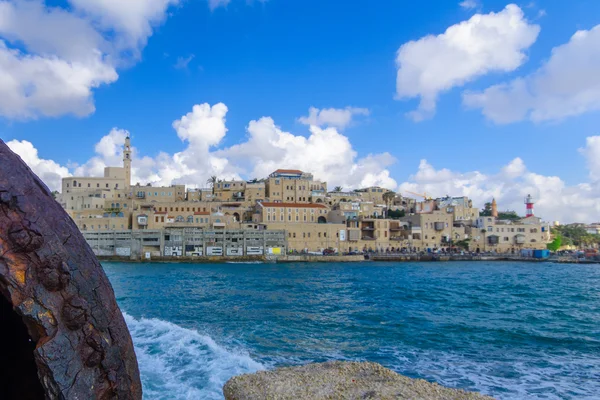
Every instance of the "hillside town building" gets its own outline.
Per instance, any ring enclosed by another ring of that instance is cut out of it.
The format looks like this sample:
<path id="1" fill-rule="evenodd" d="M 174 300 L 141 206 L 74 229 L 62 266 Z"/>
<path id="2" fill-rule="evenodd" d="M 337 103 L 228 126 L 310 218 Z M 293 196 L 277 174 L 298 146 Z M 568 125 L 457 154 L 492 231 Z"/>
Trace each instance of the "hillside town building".
<path id="1" fill-rule="evenodd" d="M 130 138 L 126 138 L 123 150 L 123 167 L 105 167 L 104 177 L 69 177 L 62 180 L 62 192 L 57 199 L 83 233 L 98 243 L 119 237 L 135 241 L 141 253 L 154 256 L 205 255 L 209 254 L 240 255 L 262 252 L 262 254 L 288 252 L 321 253 L 325 250 L 345 253 L 366 251 L 393 252 L 401 251 L 412 252 L 468 251 L 477 252 L 518 253 L 525 249 L 544 249 L 550 240 L 550 226 L 534 215 L 531 195 L 526 200 L 528 217 L 515 220 L 498 219 L 498 205 L 493 198 L 490 216 L 481 216 L 480 211 L 468 197 L 446 197 L 434 199 L 425 195 L 422 201 L 400 195 L 386 188 L 371 187 L 348 191 L 328 191 L 327 183 L 316 179 L 310 173 L 292 169 L 278 169 L 265 178 L 248 181 L 211 179 L 211 188 L 186 189 L 185 185 L 159 186 L 131 184 L 132 159 Z M 253 236 L 265 238 L 260 246 L 247 245 Z M 234 245 L 239 238 L 243 239 L 243 245 Z M 174 240 L 180 236 L 191 239 Z M 114 254 L 120 246 L 113 245 Z M 274 232 L 272 236 L 259 232 Z"/>

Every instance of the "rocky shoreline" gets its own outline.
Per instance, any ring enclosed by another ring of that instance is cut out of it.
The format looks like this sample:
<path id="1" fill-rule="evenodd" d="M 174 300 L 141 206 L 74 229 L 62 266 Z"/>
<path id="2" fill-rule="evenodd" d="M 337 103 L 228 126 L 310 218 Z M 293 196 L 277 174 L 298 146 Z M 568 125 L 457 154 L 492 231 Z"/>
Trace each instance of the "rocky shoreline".
<path id="1" fill-rule="evenodd" d="M 493 398 L 477 393 L 448 388 L 419 379 L 412 379 L 396 373 L 378 364 L 369 362 L 341 362 L 337 361 L 317 364 L 310 364 L 298 367 L 289 367 L 238 376 L 231 379 L 224 385 L 223 392 L 226 400 L 314 400 L 337 399 L 410 399 L 437 400 L 488 400 Z"/>

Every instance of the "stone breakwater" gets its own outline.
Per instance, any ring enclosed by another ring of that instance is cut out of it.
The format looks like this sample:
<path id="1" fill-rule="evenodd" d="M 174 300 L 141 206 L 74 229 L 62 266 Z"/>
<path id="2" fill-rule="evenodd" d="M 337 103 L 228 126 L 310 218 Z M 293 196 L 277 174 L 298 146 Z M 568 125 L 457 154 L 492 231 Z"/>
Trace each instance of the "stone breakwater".
<path id="1" fill-rule="evenodd" d="M 226 400 L 260 400 L 264 399 L 281 400 L 367 399 L 413 399 L 436 400 L 483 400 L 492 398 L 481 394 L 443 387 L 437 384 L 418 379 L 412 379 L 396 373 L 376 363 L 364 362 L 328 362 L 319 364 L 310 364 L 298 367 L 290 367 L 244 375 L 232 378 L 224 385 L 223 392 Z"/>

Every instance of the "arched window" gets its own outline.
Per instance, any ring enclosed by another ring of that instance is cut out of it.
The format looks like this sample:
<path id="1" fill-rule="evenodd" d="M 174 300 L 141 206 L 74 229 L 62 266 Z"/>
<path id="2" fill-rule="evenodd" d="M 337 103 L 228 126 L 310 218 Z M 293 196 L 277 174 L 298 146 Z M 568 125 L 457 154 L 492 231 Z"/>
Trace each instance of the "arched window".
<path id="1" fill-rule="evenodd" d="M 177 216 L 175 220 L 175 222 L 183 222 L 185 221 L 183 216 Z"/>
<path id="2" fill-rule="evenodd" d="M 194 217 L 192 216 L 188 216 L 187 218 L 187 222 L 189 223 L 193 223 L 194 221 Z"/>

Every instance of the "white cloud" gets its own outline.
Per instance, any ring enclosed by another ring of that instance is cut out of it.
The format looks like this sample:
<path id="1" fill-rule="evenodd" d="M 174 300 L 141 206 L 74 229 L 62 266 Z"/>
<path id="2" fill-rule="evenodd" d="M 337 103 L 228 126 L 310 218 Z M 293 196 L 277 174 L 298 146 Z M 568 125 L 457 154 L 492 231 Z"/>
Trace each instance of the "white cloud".
<path id="1" fill-rule="evenodd" d="M 169 4 L 175 4 L 179 0 L 133 0 L 125 2 L 118 0 L 71 0 L 72 8 L 49 7 L 41 0 L 0 0 L 0 115 L 12 119 L 24 119 L 45 116 L 55 117 L 67 114 L 83 117 L 95 111 L 93 93 L 95 88 L 115 82 L 118 78 L 117 69 L 136 61 L 148 38 L 152 33 L 152 25 L 163 21 Z"/>
<path id="2" fill-rule="evenodd" d="M 399 186 L 387 168 L 397 161 L 388 152 L 359 158 L 348 139 L 334 128 L 310 127 L 310 135 L 306 137 L 285 132 L 267 116 L 248 124 L 248 138 L 239 144 L 221 149 L 214 148 L 223 141 L 226 134 L 225 120 L 227 109 L 224 104 L 211 105 L 196 105 L 193 110 L 173 124 L 186 146 L 182 151 L 173 154 L 161 153 L 155 156 L 142 156 L 133 148 L 132 183 L 168 185 L 174 183 L 203 187 L 211 174 L 223 179 L 240 178 L 263 178 L 277 168 L 295 168 L 314 173 L 316 178 L 326 180 L 330 187 L 339 186 L 349 189 L 376 185 L 394 189 L 408 196 L 408 191 L 427 194 L 434 197 L 449 195 L 470 197 L 478 208 L 495 197 L 501 210 L 512 209 L 524 215 L 524 198 L 530 193 L 536 200 L 536 215 L 548 220 L 558 220 L 564 223 L 600 221 L 600 136 L 588 137 L 585 146 L 579 150 L 587 161 L 590 179 L 581 183 L 570 185 L 557 176 L 547 176 L 530 171 L 520 157 L 514 159 L 494 173 L 483 173 L 479 171 L 460 172 L 444 168 L 438 169 L 423 159 L 415 173 Z M 122 130 L 114 129 L 97 143 L 95 156 L 82 165 L 69 169 L 51 160 L 39 158 L 37 149 L 29 142 L 13 140 L 7 144 L 54 190 L 60 189 L 60 178 L 72 175 L 90 175 L 101 176 L 105 166 L 120 166 L 122 161 L 122 145 L 129 132 Z"/>
<path id="3" fill-rule="evenodd" d="M 484 15 L 476 14 L 468 20 L 449 27 L 445 33 L 435 36 L 431 35 L 403 44 L 398 51 L 396 62 L 398 67 L 397 80 L 397 98 L 402 99 L 420 97 L 420 104 L 417 110 L 408 114 L 416 121 L 430 118 L 435 112 L 439 94 L 492 72 L 506 72 L 513 71 L 523 64 L 527 58 L 525 52 L 536 40 L 541 27 L 529 23 L 525 18 L 522 9 L 511 3 L 503 11 Z"/>
<path id="4" fill-rule="evenodd" d="M 368 156 L 359 159 L 348 138 L 338 132 L 336 128 L 322 128 L 310 125 L 310 135 L 306 137 L 283 131 L 270 117 L 264 117 L 256 121 L 251 121 L 248 127 L 249 138 L 246 142 L 232 146 L 216 153 L 238 166 L 238 170 L 245 171 L 246 175 L 261 178 L 279 168 L 291 168 L 312 172 L 317 179 L 325 180 L 332 186 L 340 185 L 346 188 L 354 188 L 372 185 L 378 185 L 393 188 L 398 184 L 391 178 L 387 167 L 396 161 L 389 153 Z"/>
<path id="5" fill-rule="evenodd" d="M 209 8 L 212 10 L 214 10 L 219 7 L 225 7 L 229 4 L 231 0 L 209 0 Z"/>
<path id="6" fill-rule="evenodd" d="M 119 44 L 128 49 L 132 49 L 137 50 L 145 45 L 147 40 L 152 35 L 152 26 L 162 22 L 166 17 L 166 11 L 169 6 L 178 4 L 180 0 L 68 0 L 74 7 L 99 23 L 104 29 L 116 32 L 120 35 L 119 39 L 125 43 Z"/>
<path id="7" fill-rule="evenodd" d="M 469 196 L 479 208 L 495 197 L 501 210 L 514 210 L 521 215 L 525 214 L 524 198 L 530 193 L 536 200 L 535 209 L 537 215 L 547 220 L 558 220 L 563 223 L 576 222 L 591 222 L 600 220 L 600 184 L 597 180 L 600 176 L 600 165 L 598 161 L 600 154 L 600 136 L 594 136 L 587 139 L 586 147 L 581 150 L 588 162 L 592 181 L 568 186 L 561 178 L 554 176 L 545 176 L 528 170 L 522 159 L 516 158 L 494 174 L 485 174 L 478 171 L 459 172 L 446 169 L 436 170 L 427 160 L 422 160 L 416 173 L 399 186 L 399 191 L 408 196 L 412 196 L 408 191 L 427 194 L 436 197 L 448 195 L 455 196 Z"/>
<path id="8" fill-rule="evenodd" d="M 586 138 L 586 146 L 580 149 L 581 154 L 585 156 L 589 170 L 590 178 L 593 182 L 600 182 L 600 136 L 594 136 Z"/>
<path id="9" fill-rule="evenodd" d="M 461 2 L 460 1 L 459 6 L 462 8 L 468 10 L 470 10 L 478 7 L 478 2 L 475 0 L 465 0 Z"/>
<path id="10" fill-rule="evenodd" d="M 21 157 L 23 160 L 31 169 L 48 187 L 52 191 L 61 189 L 62 178 L 70 176 L 69 169 L 53 161 L 39 158 L 38 151 L 31 142 L 24 140 L 21 141 L 13 140 L 6 143 L 11 150 Z"/>
<path id="11" fill-rule="evenodd" d="M 188 67 L 190 63 L 195 57 L 193 54 L 187 57 L 178 57 L 176 63 L 174 64 L 174 68 L 177 69 L 187 70 Z"/>
<path id="12" fill-rule="evenodd" d="M 600 45 L 600 24 L 590 30 L 577 31 L 566 44 L 554 48 L 549 59 L 538 70 L 531 74 L 504 84 L 492 86 L 481 92 L 468 92 L 463 95 L 464 105 L 473 108 L 481 108 L 484 115 L 491 120 L 499 124 L 516 122 L 527 119 L 535 122 L 554 121 L 580 115 L 588 112 L 600 110 Z"/>
<path id="13" fill-rule="evenodd" d="M 95 111 L 92 90 L 103 84 L 108 84 L 117 80 L 118 76 L 115 70 L 104 62 L 102 56 L 98 53 L 95 58 L 90 57 L 85 63 L 79 62 L 69 62 L 56 57 L 45 57 L 26 55 L 18 51 L 7 48 L 4 42 L 0 40 L 0 115 L 17 119 L 32 118 L 40 114 L 53 117 L 71 113 L 77 116 L 85 116 Z"/>
<path id="14" fill-rule="evenodd" d="M 329 109 L 319 109 L 314 107 L 310 107 L 308 116 L 299 118 L 298 121 L 303 124 L 308 125 L 337 127 L 335 128 L 343 129 L 350 125 L 355 116 L 367 116 L 370 114 L 369 110 L 365 108 L 347 107 L 343 109 L 327 108 Z"/>
<path id="15" fill-rule="evenodd" d="M 391 176 L 387 168 L 396 161 L 389 153 L 369 155 L 362 158 L 358 157 L 348 138 L 332 127 L 324 128 L 310 125 L 308 137 L 283 131 L 271 118 L 266 117 L 250 122 L 247 129 L 248 139 L 236 145 L 218 149 L 227 133 L 226 120 L 228 109 L 223 103 L 211 106 L 207 104 L 194 105 L 193 110 L 172 123 L 173 127 L 185 146 L 183 150 L 172 154 L 162 152 L 152 157 L 139 155 L 137 148 L 133 147 L 132 183 L 168 185 L 178 183 L 202 187 L 210 176 L 215 175 L 222 179 L 239 178 L 262 178 L 279 168 L 293 168 L 312 172 L 317 179 L 327 180 L 330 185 L 340 185 L 348 189 L 376 185 L 392 188 L 397 187 L 397 183 Z M 81 165 L 72 166 L 73 173 L 78 176 L 102 176 L 105 166 L 122 166 L 122 146 L 129 132 L 114 128 L 95 145 L 96 155 Z M 135 136 L 132 140 L 135 146 Z"/>

